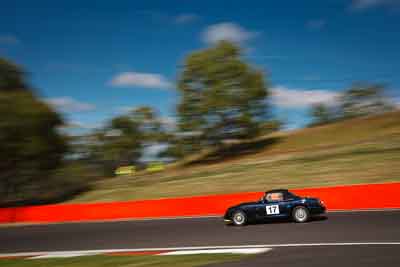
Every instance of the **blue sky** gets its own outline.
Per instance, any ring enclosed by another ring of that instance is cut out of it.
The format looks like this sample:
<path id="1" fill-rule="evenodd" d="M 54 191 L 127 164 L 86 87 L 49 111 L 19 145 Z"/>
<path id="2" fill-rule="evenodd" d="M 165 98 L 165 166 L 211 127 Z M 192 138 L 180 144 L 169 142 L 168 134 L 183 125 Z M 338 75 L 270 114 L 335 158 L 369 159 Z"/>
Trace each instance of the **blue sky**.
<path id="1" fill-rule="evenodd" d="M 272 88 L 272 113 L 287 122 L 287 128 L 300 127 L 307 123 L 309 106 L 316 102 L 332 102 L 340 91 L 357 81 L 380 82 L 388 85 L 388 93 L 400 102 L 400 78 L 398 74 L 400 67 L 400 1 L 396 0 L 252 1 L 135 1 L 131 0 L 107 1 L 46 1 L 33 1 L 13 0 L 2 3 L 0 10 L 0 56 L 8 58 L 22 65 L 28 72 L 31 83 L 45 100 L 57 107 L 71 123 L 89 128 L 101 125 L 106 120 L 128 108 L 140 105 L 149 105 L 155 108 L 167 119 L 174 115 L 174 107 L 177 100 L 174 84 L 185 55 L 194 50 L 204 48 L 221 39 L 236 41 L 243 48 L 244 56 L 249 62 L 264 70 Z"/>

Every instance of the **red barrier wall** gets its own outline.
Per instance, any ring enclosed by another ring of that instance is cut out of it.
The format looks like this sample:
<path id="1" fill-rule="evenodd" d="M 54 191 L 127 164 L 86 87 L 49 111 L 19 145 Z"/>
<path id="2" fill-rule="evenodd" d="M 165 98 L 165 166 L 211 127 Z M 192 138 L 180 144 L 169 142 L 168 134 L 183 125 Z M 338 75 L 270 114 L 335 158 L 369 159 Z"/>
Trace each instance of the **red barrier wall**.
<path id="1" fill-rule="evenodd" d="M 215 215 L 223 215 L 227 207 L 243 202 L 258 200 L 263 194 L 263 192 L 252 192 L 248 193 L 244 193 L 178 198 L 152 200 L 121 202 L 82 204 L 65 204 L 21 207 L 17 208 L 8 208 L 0 209 L 0 223 L 10 223 L 39 222 L 43 223 L 54 222 L 88 221 L 97 220 L 127 219 L 132 218 L 150 218 Z M 374 184 L 330 187 L 290 190 L 301 196 L 310 196 L 317 197 L 324 201 L 329 210 L 377 209 L 388 208 L 400 208 L 400 183 L 389 183 L 385 184 Z"/>
<path id="2" fill-rule="evenodd" d="M 0 211 L 0 223 L 10 223 L 15 221 L 15 215 L 16 209 L 14 208 L 1 208 Z"/>

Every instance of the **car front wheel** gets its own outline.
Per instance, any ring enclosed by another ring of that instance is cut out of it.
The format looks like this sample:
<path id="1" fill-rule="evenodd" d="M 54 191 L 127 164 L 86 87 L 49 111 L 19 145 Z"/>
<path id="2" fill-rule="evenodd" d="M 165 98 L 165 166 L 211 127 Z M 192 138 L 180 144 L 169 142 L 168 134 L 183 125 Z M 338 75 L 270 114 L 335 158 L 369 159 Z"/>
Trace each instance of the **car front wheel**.
<path id="1" fill-rule="evenodd" d="M 307 208 L 302 206 L 297 206 L 299 207 L 294 208 L 292 212 L 292 216 L 294 221 L 298 223 L 303 223 L 309 220 L 309 212 Z"/>
<path id="2" fill-rule="evenodd" d="M 245 224 L 247 220 L 246 214 L 242 211 L 237 211 L 233 214 L 232 218 L 233 224 L 237 226 L 241 226 L 245 225 Z"/>

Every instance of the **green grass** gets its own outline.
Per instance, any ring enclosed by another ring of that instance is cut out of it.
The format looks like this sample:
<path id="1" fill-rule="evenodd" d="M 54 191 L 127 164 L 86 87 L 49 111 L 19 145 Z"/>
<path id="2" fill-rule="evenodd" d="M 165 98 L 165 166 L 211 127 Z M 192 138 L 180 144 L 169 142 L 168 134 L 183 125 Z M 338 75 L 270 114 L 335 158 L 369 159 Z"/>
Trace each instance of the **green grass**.
<path id="1" fill-rule="evenodd" d="M 223 254 L 213 255 L 201 255 L 179 256 L 107 256 L 103 255 L 99 256 L 87 256 L 68 258 L 38 259 L 34 260 L 28 259 L 0 259 L 0 266 L 3 267 L 154 267 L 187 267 L 202 266 L 210 264 L 217 263 L 236 261 L 244 257 L 243 255 Z"/>
<path id="2" fill-rule="evenodd" d="M 193 157 L 184 164 L 176 164 L 163 172 L 150 174 L 142 173 L 132 177 L 121 177 L 105 180 L 94 185 L 94 189 L 75 198 L 72 202 L 92 202 L 158 198 L 251 191 L 261 191 L 278 187 L 297 188 L 327 186 L 343 184 L 374 183 L 400 181 L 400 112 L 394 112 L 374 117 L 355 119 L 319 127 L 304 129 L 288 133 L 280 133 L 237 145 L 231 145 L 222 151 L 209 151 L 198 157 Z M 217 158 L 220 153 L 223 157 Z M 273 142 L 268 141 L 273 138 Z"/>

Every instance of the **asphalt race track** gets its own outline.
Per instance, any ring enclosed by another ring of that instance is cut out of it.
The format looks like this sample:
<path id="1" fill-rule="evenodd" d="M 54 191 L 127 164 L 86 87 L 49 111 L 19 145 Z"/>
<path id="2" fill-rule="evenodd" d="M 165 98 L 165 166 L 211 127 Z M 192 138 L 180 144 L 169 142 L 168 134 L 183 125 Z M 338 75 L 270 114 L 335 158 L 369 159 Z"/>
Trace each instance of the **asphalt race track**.
<path id="1" fill-rule="evenodd" d="M 400 245 L 381 244 L 377 245 L 369 244 L 349 246 L 328 245 L 334 243 L 377 243 L 400 242 L 400 211 L 371 211 L 363 212 L 329 213 L 328 218 L 301 224 L 286 222 L 278 222 L 250 225 L 243 227 L 226 226 L 220 218 L 179 219 L 113 222 L 58 224 L 0 227 L 0 253 L 72 250 L 158 248 L 198 246 L 272 245 L 323 243 L 329 246 L 315 246 L 277 247 L 266 253 L 249 258 L 237 263 L 230 263 L 222 266 L 263 266 L 268 262 L 275 266 L 334 266 L 400 266 Z"/>
<path id="2" fill-rule="evenodd" d="M 274 249 L 269 252 L 237 262 L 214 265 L 210 265 L 206 267 L 237 267 L 266 266 L 281 267 L 294 266 L 298 267 L 323 266 L 342 267 L 340 266 L 363 267 L 375 266 L 384 267 L 396 267 L 400 266 L 399 246 L 366 246 L 340 247 L 323 247 L 303 248 L 284 248 Z"/>

